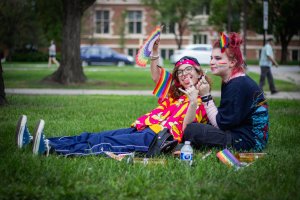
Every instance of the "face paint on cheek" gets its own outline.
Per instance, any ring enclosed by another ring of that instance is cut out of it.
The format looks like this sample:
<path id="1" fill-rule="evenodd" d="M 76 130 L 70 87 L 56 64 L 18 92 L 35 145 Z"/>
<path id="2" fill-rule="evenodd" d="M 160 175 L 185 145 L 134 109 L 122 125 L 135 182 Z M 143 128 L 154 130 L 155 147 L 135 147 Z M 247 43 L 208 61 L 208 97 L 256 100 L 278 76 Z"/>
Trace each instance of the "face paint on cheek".
<path id="1" fill-rule="evenodd" d="M 220 63 L 219 61 L 216 65 L 216 68 L 222 68 L 227 66 L 223 66 L 228 64 L 225 62 L 220 61 Z"/>

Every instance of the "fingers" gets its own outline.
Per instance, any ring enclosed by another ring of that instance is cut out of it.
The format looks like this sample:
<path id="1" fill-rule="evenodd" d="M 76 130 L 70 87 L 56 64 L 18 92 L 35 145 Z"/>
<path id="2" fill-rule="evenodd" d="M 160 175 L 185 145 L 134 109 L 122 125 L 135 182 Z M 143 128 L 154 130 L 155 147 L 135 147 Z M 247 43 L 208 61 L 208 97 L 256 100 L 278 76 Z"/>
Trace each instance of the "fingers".
<path id="1" fill-rule="evenodd" d="M 160 37 L 158 37 L 154 44 L 154 45 L 158 46 L 160 42 Z"/>
<path id="2" fill-rule="evenodd" d="M 187 91 L 183 90 L 182 88 L 178 88 L 182 93 L 183 91 L 183 93 L 188 95 Z"/>
<path id="3" fill-rule="evenodd" d="M 193 87 L 194 85 L 192 79 L 189 77 L 188 76 L 189 80 L 189 87 Z"/>
<path id="4" fill-rule="evenodd" d="M 197 88 L 196 87 L 195 88 L 193 84 L 192 86 L 184 90 L 185 89 L 179 88 L 178 88 L 180 91 L 189 96 L 193 95 L 194 93 L 197 94 L 198 92 Z"/>

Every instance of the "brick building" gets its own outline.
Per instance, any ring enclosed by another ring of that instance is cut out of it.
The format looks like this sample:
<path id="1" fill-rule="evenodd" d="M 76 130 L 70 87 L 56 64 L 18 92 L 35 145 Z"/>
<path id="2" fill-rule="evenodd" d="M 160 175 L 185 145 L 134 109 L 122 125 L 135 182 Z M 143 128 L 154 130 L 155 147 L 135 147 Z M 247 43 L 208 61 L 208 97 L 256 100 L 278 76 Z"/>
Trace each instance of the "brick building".
<path id="1" fill-rule="evenodd" d="M 84 14 L 82 21 L 82 25 L 81 44 L 101 44 L 106 45 L 122 53 L 135 56 L 139 47 L 147 37 L 147 36 L 154 28 L 157 25 L 153 17 L 156 13 L 150 8 L 145 6 L 138 0 L 97 0 Z M 207 25 L 209 11 L 204 7 L 189 25 L 193 27 L 183 33 L 183 46 L 200 43 L 211 44 L 213 40 L 217 38 L 218 34 L 213 29 L 213 28 Z M 161 36 L 160 52 L 163 58 L 168 59 L 174 52 L 177 48 L 173 31 L 176 31 L 176 25 L 166 25 Z M 259 53 L 263 43 L 263 36 L 254 32 L 247 31 L 246 50 L 246 58 L 250 60 L 257 60 L 259 57 Z M 288 48 L 289 55 L 288 60 L 300 61 L 300 37 L 295 35 Z M 276 44 L 274 48 L 275 55 L 279 61 L 280 60 L 281 48 L 280 44 Z M 265 37 L 272 37 L 269 35 Z"/>

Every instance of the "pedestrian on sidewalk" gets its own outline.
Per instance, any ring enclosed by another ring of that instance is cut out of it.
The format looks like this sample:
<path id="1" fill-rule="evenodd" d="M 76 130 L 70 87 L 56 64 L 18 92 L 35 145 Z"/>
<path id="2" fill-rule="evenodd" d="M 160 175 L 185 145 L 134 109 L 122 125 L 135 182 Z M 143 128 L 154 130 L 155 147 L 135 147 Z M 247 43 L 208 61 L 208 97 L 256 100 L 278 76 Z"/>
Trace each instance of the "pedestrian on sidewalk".
<path id="1" fill-rule="evenodd" d="M 48 63 L 48 67 L 51 67 L 52 62 L 56 64 L 58 68 L 59 64 L 59 63 L 56 59 L 56 48 L 55 44 L 53 40 L 51 40 L 51 43 L 49 47 L 49 56 Z"/>
<path id="2" fill-rule="evenodd" d="M 260 58 L 259 64 L 261 69 L 260 80 L 259 85 L 262 91 L 265 83 L 265 78 L 267 77 L 270 90 L 271 94 L 274 94 L 278 92 L 275 87 L 275 86 L 272 73 L 271 71 L 272 65 L 275 65 L 275 67 L 278 67 L 278 65 L 274 57 L 272 46 L 273 46 L 273 39 L 271 38 L 269 38 L 266 43 L 264 47 L 262 48 Z"/>

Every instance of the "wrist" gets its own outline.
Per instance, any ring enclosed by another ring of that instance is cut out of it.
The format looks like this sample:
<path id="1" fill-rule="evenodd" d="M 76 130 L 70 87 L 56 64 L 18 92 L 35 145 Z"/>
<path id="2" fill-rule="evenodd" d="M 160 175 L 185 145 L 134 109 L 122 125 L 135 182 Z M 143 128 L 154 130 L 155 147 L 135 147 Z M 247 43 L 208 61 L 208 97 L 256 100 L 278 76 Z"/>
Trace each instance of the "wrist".
<path id="1" fill-rule="evenodd" d="M 208 101 L 212 100 L 212 98 L 211 94 L 208 94 L 201 97 L 202 102 L 210 102 Z"/>
<path id="2" fill-rule="evenodd" d="M 160 56 L 158 55 L 154 55 L 150 56 L 151 61 L 152 60 L 155 60 L 159 59 Z"/>
<path id="3" fill-rule="evenodd" d="M 192 101 L 190 101 L 190 106 L 197 106 L 197 102 L 198 104 L 197 99 L 196 99 Z"/>

